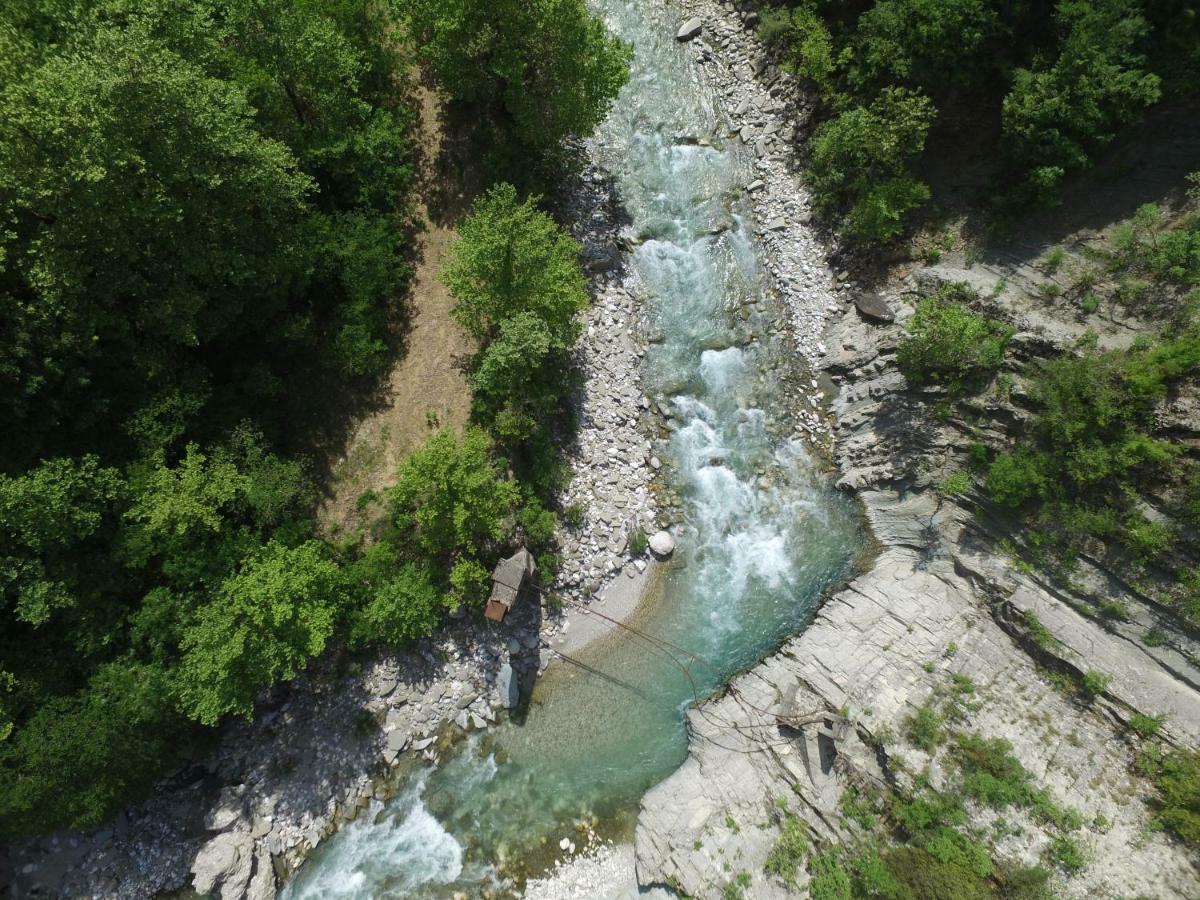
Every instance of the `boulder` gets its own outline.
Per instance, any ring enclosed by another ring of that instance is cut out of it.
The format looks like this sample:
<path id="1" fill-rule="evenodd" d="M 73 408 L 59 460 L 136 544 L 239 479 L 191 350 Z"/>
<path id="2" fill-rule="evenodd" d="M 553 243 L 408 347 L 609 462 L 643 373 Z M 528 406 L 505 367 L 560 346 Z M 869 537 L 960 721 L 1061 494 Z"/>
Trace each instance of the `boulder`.
<path id="1" fill-rule="evenodd" d="M 863 292 L 856 297 L 855 306 L 860 315 L 866 319 L 890 324 L 895 318 L 894 312 L 886 302 L 877 292 Z"/>
<path id="2" fill-rule="evenodd" d="M 506 663 L 501 667 L 497 676 L 497 686 L 502 704 L 506 708 L 511 709 L 519 706 L 520 694 L 519 683 L 512 666 Z"/>
<path id="3" fill-rule="evenodd" d="M 250 878 L 253 861 L 253 840 L 248 834 L 241 832 L 227 832 L 216 836 L 201 848 L 192 865 L 193 886 L 198 894 L 216 896 L 223 900 L 239 900 L 243 897 Z"/>
<path id="4" fill-rule="evenodd" d="M 205 828 L 212 831 L 222 831 L 228 828 L 243 816 L 245 810 L 241 796 L 244 792 L 244 786 L 227 786 L 221 790 L 217 805 L 208 811 L 205 817 Z"/>
<path id="5" fill-rule="evenodd" d="M 660 558 L 666 558 L 673 554 L 675 547 L 675 541 L 671 534 L 663 529 L 651 535 L 648 542 L 650 549 L 654 555 Z"/>
<path id="6" fill-rule="evenodd" d="M 699 36 L 703 30 L 703 22 L 698 18 L 692 18 L 685 22 L 679 29 L 675 38 L 681 42 L 688 42 Z"/>
<path id="7" fill-rule="evenodd" d="M 256 857 L 254 873 L 251 879 L 244 900 L 273 900 L 276 896 L 276 882 L 274 868 L 269 854 L 260 851 Z"/>

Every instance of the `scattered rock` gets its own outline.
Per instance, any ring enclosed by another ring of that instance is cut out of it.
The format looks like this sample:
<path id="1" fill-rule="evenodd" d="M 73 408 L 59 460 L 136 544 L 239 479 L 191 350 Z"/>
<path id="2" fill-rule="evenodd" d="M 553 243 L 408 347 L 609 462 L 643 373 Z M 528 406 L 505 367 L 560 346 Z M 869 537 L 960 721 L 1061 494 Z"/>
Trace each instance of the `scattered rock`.
<path id="1" fill-rule="evenodd" d="M 688 42 L 698 37 L 703 32 L 703 22 L 698 18 L 692 18 L 685 22 L 679 29 L 676 36 L 676 40 L 680 42 Z"/>
<path id="2" fill-rule="evenodd" d="M 895 318 L 894 312 L 882 297 L 877 292 L 863 292 L 855 298 L 855 306 L 860 315 L 869 320 L 885 323 L 892 323 Z"/>
<path id="3" fill-rule="evenodd" d="M 244 805 L 240 796 L 244 793 L 244 786 L 228 786 L 221 790 L 218 802 L 205 816 L 205 828 L 211 831 L 223 831 L 235 823 L 244 813 Z"/>

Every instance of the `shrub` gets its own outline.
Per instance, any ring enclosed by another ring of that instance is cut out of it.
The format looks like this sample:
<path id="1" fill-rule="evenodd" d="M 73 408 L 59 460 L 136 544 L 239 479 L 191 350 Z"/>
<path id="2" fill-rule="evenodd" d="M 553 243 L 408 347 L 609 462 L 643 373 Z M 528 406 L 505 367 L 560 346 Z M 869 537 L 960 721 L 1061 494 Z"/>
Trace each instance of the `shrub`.
<path id="1" fill-rule="evenodd" d="M 809 883 L 809 892 L 811 900 L 852 900 L 852 886 L 850 877 L 843 865 L 839 854 L 834 851 L 816 856 L 811 860 L 810 869 L 811 879 Z"/>
<path id="2" fill-rule="evenodd" d="M 968 493 L 972 484 L 970 474 L 964 470 L 958 470 L 949 475 L 938 484 L 938 491 L 945 496 L 950 497 L 962 496 Z"/>
<path id="3" fill-rule="evenodd" d="M 565 524 L 571 529 L 576 530 L 580 528 L 584 524 L 586 513 L 586 507 L 581 503 L 576 502 L 571 504 L 563 510 L 562 518 Z"/>
<path id="4" fill-rule="evenodd" d="M 1087 859 L 1083 849 L 1075 839 L 1065 835 L 1058 835 L 1052 839 L 1046 851 L 1048 858 L 1067 872 L 1071 874 L 1079 873 L 1086 865 Z"/>
<path id="5" fill-rule="evenodd" d="M 1018 507 L 1043 495 L 1047 486 L 1047 477 L 1045 473 L 1047 463 L 1042 454 L 1021 449 L 1008 453 L 1001 454 L 990 464 L 987 474 L 987 487 L 992 498 L 1005 506 Z"/>
<path id="6" fill-rule="evenodd" d="M 1011 744 L 1002 738 L 987 739 L 977 735 L 961 735 L 956 737 L 953 753 L 963 773 L 963 790 L 965 794 L 995 808 L 1001 808 L 1012 805 L 1027 806 L 1032 802 L 1032 776 L 1011 753 Z"/>
<path id="7" fill-rule="evenodd" d="M 1005 900 L 1055 900 L 1049 888 L 1051 872 L 1043 866 L 1028 867 L 1013 863 L 998 865 L 995 878 L 999 886 L 999 896 Z"/>
<path id="8" fill-rule="evenodd" d="M 640 556 L 645 554 L 648 548 L 648 539 L 644 529 L 640 527 L 638 527 L 629 532 L 627 542 L 628 549 L 631 554 L 635 556 Z"/>
<path id="9" fill-rule="evenodd" d="M 792 9 L 771 8 L 763 12 L 759 28 L 759 37 L 768 48 L 782 56 L 784 68 L 813 81 L 825 97 L 833 94 L 833 80 L 837 64 L 832 37 L 829 30 L 811 5 L 803 3 Z"/>
<path id="10" fill-rule="evenodd" d="M 1193 846 L 1200 846 L 1200 751 L 1183 749 L 1165 753 L 1156 745 L 1148 745 L 1139 756 L 1136 765 L 1137 770 L 1153 780 L 1157 794 L 1155 801 L 1158 821 L 1181 840 Z"/>
<path id="11" fill-rule="evenodd" d="M 764 866 L 767 871 L 777 875 L 789 886 L 796 887 L 798 874 L 804 865 L 810 847 L 806 825 L 794 815 L 788 815 L 783 822 L 779 837 L 769 853 Z"/>
<path id="12" fill-rule="evenodd" d="M 906 888 L 912 900 L 945 900 L 950 897 L 959 900 L 987 900 L 991 895 L 987 882 L 969 869 L 940 860 L 924 849 L 912 847 L 900 847 L 888 851 L 885 858 L 888 868 L 896 880 Z"/>
<path id="13" fill-rule="evenodd" d="M 1165 719 L 1165 715 L 1161 714 L 1153 715 L 1147 715 L 1140 713 L 1134 713 L 1131 717 L 1129 724 L 1130 728 L 1139 735 L 1144 738 L 1152 737 L 1158 734 Z"/>
<path id="14" fill-rule="evenodd" d="M 945 287 L 934 295 L 922 300 L 907 327 L 908 333 L 897 348 L 897 361 L 906 378 L 913 384 L 944 383 L 954 392 L 993 373 L 1003 364 L 1005 348 L 1014 331 L 1008 326 L 973 313 L 963 302 L 973 296 L 963 285 Z"/>
<path id="15" fill-rule="evenodd" d="M 1081 691 L 1087 702 L 1093 702 L 1101 696 L 1107 689 L 1112 677 L 1096 670 L 1089 670 L 1082 678 L 1080 684 Z"/>
<path id="16" fill-rule="evenodd" d="M 851 236 L 868 242 L 889 240 L 900 233 L 903 216 L 928 197 L 928 188 L 908 175 L 907 164 L 923 150 L 926 134 L 936 114 L 928 98 L 898 88 L 887 88 L 868 106 L 855 106 L 821 126 L 813 138 L 809 178 L 817 204 L 828 211 L 846 211 Z"/>
<path id="17" fill-rule="evenodd" d="M 943 722 L 941 717 L 928 702 L 921 707 L 912 715 L 905 720 L 905 735 L 912 744 L 928 753 L 933 753 L 939 745 L 945 742 L 946 736 L 942 726 Z"/>
<path id="18" fill-rule="evenodd" d="M 1011 163 L 1026 174 L 1024 195 L 1047 201 L 1066 173 L 1089 166 L 1092 152 L 1110 142 L 1116 130 L 1135 120 L 1142 110 L 1160 98 L 1159 77 L 1145 70 L 1146 62 L 1138 49 L 1149 28 L 1136 0 L 1097 0 L 1086 3 L 1057 3 L 1058 26 L 1064 34 L 1057 58 L 1049 67 L 1041 70 L 1018 69 L 1014 74 L 1012 88 L 1003 103 L 1004 149 Z"/>

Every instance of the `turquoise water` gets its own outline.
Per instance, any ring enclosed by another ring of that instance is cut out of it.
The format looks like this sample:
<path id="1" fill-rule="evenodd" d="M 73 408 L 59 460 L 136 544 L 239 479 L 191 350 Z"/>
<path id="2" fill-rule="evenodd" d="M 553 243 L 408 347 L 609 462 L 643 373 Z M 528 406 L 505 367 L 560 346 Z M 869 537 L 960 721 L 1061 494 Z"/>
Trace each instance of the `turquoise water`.
<path id="1" fill-rule="evenodd" d="M 602 129 L 602 162 L 617 178 L 619 194 L 643 243 L 630 256 L 639 294 L 663 339 L 648 351 L 643 377 L 647 394 L 668 397 L 677 422 L 667 453 L 685 515 L 677 555 L 659 594 L 636 615 L 633 624 L 696 655 L 689 678 L 671 658 L 625 632 L 608 637 L 579 654 L 595 673 L 560 664 L 540 682 L 527 717 L 466 741 L 456 756 L 436 770 L 418 770 L 379 814 L 363 816 L 325 843 L 284 892 L 287 900 L 431 897 L 482 893 L 558 854 L 558 842 L 580 821 L 598 821 L 610 831 L 630 832 L 641 794 L 674 770 L 686 756 L 685 712 L 691 703 L 765 656 L 808 621 L 824 593 L 851 574 L 862 543 L 856 511 L 830 484 L 794 433 L 787 398 L 799 366 L 786 342 L 770 337 L 771 325 L 786 317 L 766 291 L 746 217 L 743 187 L 754 178 L 740 143 L 725 140 L 712 98 L 673 37 L 681 16 L 650 0 L 598 0 L 596 7 L 611 28 L 635 46 L 632 77 Z"/>

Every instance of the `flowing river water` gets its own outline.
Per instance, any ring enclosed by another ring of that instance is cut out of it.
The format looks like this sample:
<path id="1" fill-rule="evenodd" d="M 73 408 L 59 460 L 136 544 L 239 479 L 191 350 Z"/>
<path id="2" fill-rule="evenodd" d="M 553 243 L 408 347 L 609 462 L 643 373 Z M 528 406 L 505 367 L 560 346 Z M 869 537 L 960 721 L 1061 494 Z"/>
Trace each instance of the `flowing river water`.
<path id="1" fill-rule="evenodd" d="M 597 135 L 595 155 L 616 178 L 620 199 L 643 242 L 627 258 L 637 292 L 663 341 L 651 345 L 642 375 L 646 394 L 668 398 L 676 424 L 666 453 L 684 512 L 676 558 L 656 594 L 630 623 L 697 656 L 689 677 L 671 659 L 630 634 L 617 632 L 579 654 L 594 672 L 557 664 L 539 683 L 527 716 L 465 741 L 451 759 L 434 770 L 414 765 L 397 796 L 379 811 L 361 816 L 323 844 L 284 892 L 285 900 L 332 900 L 479 895 L 511 874 L 534 872 L 560 855 L 559 842 L 580 821 L 597 822 L 607 834 L 629 837 L 642 793 L 676 769 L 686 756 L 685 714 L 690 705 L 769 653 L 810 619 L 822 596 L 852 573 L 863 541 L 855 508 L 830 484 L 797 436 L 788 410 L 801 367 L 794 351 L 773 325 L 787 320 L 757 261 L 745 189 L 754 176 L 741 142 L 726 139 L 714 96 L 673 36 L 680 17 L 656 0 L 595 0 L 594 6 L 612 30 L 635 46 L 632 76 Z"/>

